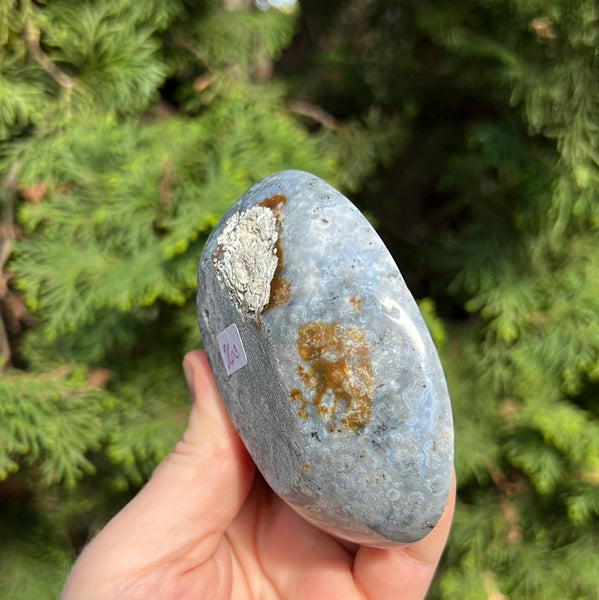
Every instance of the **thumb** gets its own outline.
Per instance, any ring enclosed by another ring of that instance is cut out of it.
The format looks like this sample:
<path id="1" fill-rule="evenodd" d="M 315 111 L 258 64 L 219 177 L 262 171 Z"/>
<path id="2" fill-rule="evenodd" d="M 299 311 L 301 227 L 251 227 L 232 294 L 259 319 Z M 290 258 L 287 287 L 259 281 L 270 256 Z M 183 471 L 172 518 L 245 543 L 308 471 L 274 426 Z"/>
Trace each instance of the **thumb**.
<path id="1" fill-rule="evenodd" d="M 166 502 L 195 524 L 197 534 L 200 528 L 204 535 L 222 534 L 237 514 L 247 495 L 253 478 L 254 465 L 228 416 L 217 389 L 205 353 L 197 350 L 189 353 L 184 358 L 183 367 L 192 399 L 188 425 L 181 439 L 167 458 L 159 466 L 142 492 L 164 496 Z"/>
<path id="2" fill-rule="evenodd" d="M 235 430 L 221 401 L 204 352 L 195 350 L 185 356 L 183 366 L 193 399 L 187 429 L 171 453 L 157 468 L 149 481 L 133 500 L 116 515 L 85 549 L 72 570 L 66 589 L 88 589 L 86 579 L 91 575 L 94 580 L 101 574 L 105 582 L 125 579 L 131 574 L 148 573 L 165 564 L 175 565 L 183 571 L 202 563 L 214 552 L 223 533 L 237 514 L 249 491 L 254 473 L 253 463 Z"/>

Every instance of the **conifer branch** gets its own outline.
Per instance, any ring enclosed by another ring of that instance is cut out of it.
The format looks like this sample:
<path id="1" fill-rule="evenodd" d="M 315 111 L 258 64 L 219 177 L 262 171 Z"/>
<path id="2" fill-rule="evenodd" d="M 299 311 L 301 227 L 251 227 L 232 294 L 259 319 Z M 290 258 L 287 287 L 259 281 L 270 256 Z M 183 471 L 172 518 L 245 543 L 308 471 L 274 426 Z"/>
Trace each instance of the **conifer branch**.
<path id="1" fill-rule="evenodd" d="M 14 203 L 16 194 L 17 174 L 17 169 L 13 167 L 5 177 L 3 184 L 5 192 L 5 201 L 3 209 L 2 223 L 0 226 L 0 276 L 2 275 L 4 266 L 9 258 L 15 240 L 14 229 Z M 0 299 L 2 296 L 2 288 L 0 288 Z"/>
<path id="2" fill-rule="evenodd" d="M 252 0 L 224 0 L 224 6 L 225 10 L 230 12 L 243 10 L 247 11 L 251 10 L 252 6 Z"/>
<path id="3" fill-rule="evenodd" d="M 339 131 L 340 128 L 335 118 L 330 114 L 320 107 L 305 101 L 297 100 L 289 103 L 288 108 L 290 112 L 311 119 L 325 128 L 334 131 Z"/>
<path id="4" fill-rule="evenodd" d="M 185 38 L 180 41 L 175 45 L 186 50 L 204 65 L 210 67 L 212 61 L 210 59 L 208 54 L 204 52 L 190 39 Z"/>
<path id="5" fill-rule="evenodd" d="M 33 24 L 27 23 L 25 29 L 24 35 L 30 52 L 34 59 L 58 84 L 66 89 L 72 89 L 75 84 L 75 80 L 59 69 L 43 50 L 40 44 L 40 32 Z"/>
<path id="6" fill-rule="evenodd" d="M 3 369 L 10 359 L 11 352 L 6 329 L 1 313 L 0 316 L 0 369 Z"/>
<path id="7" fill-rule="evenodd" d="M 2 368 L 9 362 L 11 355 L 11 351 L 6 328 L 1 308 L 7 295 L 8 287 L 7 276 L 4 272 L 4 267 L 10 256 L 16 239 L 14 221 L 14 205 L 16 193 L 17 177 L 17 168 L 13 167 L 4 178 L 3 187 L 5 191 L 5 199 L 0 227 L 0 368 Z"/>

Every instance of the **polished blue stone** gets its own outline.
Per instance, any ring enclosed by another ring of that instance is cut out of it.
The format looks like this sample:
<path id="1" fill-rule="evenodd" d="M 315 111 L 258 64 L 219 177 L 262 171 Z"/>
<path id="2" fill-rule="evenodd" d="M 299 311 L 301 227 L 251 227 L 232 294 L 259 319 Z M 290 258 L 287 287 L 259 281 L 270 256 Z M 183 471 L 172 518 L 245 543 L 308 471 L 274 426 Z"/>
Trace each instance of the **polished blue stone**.
<path id="1" fill-rule="evenodd" d="M 301 171 L 283 171 L 261 180 L 239 198 L 216 225 L 205 246 L 199 263 L 197 309 L 201 335 L 218 387 L 233 422 L 264 478 L 278 495 L 309 521 L 336 536 L 359 543 L 381 546 L 414 542 L 424 537 L 435 526 L 448 500 L 453 464 L 453 429 L 450 401 L 440 361 L 422 317 L 394 261 L 373 228 L 349 200 L 321 179 Z"/>

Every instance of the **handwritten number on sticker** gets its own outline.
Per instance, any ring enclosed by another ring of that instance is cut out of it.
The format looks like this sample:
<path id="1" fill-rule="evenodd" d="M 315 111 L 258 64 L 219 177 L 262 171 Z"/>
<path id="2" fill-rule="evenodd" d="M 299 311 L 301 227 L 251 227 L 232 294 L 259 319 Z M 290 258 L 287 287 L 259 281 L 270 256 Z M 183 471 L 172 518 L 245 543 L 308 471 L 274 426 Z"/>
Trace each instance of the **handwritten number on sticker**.
<path id="1" fill-rule="evenodd" d="M 233 324 L 217 335 L 217 340 L 225 369 L 228 376 L 242 368 L 247 364 L 247 359 L 237 326 Z"/>
<path id="2" fill-rule="evenodd" d="M 227 343 L 223 343 L 223 352 L 225 355 L 225 361 L 227 372 L 231 369 L 239 358 L 240 355 L 238 346 L 234 343 L 231 344 Z"/>

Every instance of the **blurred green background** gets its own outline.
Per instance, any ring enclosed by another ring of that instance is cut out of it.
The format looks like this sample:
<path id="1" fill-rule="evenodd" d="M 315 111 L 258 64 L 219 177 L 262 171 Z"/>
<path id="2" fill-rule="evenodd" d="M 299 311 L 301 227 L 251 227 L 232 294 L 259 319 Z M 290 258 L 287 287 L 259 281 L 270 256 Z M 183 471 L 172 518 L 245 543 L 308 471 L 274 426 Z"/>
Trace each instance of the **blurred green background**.
<path id="1" fill-rule="evenodd" d="M 0 0 L 0 598 L 26 600 L 56 599 L 74 555 L 91 535 L 138 489 L 181 434 L 189 408 L 181 370 L 182 353 L 200 345 L 194 310 L 195 269 L 205 238 L 224 210 L 253 182 L 274 171 L 293 167 L 311 171 L 343 190 L 369 217 L 391 250 L 433 333 L 447 374 L 454 409 L 459 496 L 452 535 L 429 597 L 448 599 L 599 599 L 599 7 L 592 0 L 278 0 L 95 0 Z"/>

